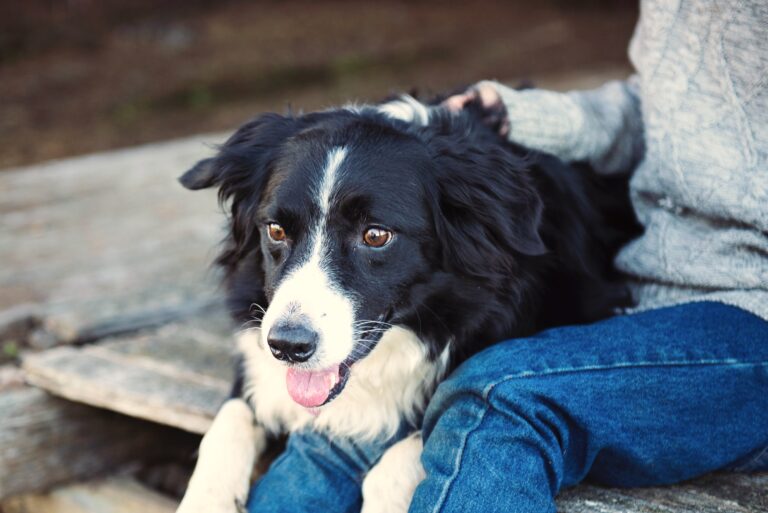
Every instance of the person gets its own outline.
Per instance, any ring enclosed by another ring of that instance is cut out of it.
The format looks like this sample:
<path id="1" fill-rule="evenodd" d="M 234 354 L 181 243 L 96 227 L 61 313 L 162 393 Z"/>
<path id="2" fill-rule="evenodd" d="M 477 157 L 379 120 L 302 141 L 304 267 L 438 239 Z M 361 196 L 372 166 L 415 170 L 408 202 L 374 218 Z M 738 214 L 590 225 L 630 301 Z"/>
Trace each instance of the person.
<path id="1" fill-rule="evenodd" d="M 589 91 L 562 93 L 533 89 L 517 91 L 493 81 L 483 81 L 444 103 L 456 111 L 475 98 L 488 107 L 506 108 L 507 120 L 501 128 L 508 139 L 571 161 L 588 161 L 599 173 L 633 172 L 630 187 L 632 201 L 645 233 L 622 249 L 614 263 L 628 278 L 638 306 L 634 311 L 590 325 L 555 328 L 527 338 L 502 342 L 469 359 L 440 385 L 426 412 L 423 426 L 425 478 L 416 489 L 410 512 L 554 512 L 556 493 L 585 479 L 612 486 L 632 487 L 673 483 L 716 470 L 768 470 L 768 5 L 762 0 L 699 2 L 691 0 L 642 0 L 639 21 L 629 47 L 636 75 Z M 360 448 L 349 442 L 323 440 L 319 434 L 305 433 L 292 436 L 273 476 L 255 486 L 251 511 L 260 511 L 265 502 L 280 503 L 270 486 L 281 484 L 281 493 L 310 496 L 319 511 L 359 511 L 361 478 L 378 457 L 377 448 Z M 280 478 L 280 465 L 308 479 L 295 487 Z"/>

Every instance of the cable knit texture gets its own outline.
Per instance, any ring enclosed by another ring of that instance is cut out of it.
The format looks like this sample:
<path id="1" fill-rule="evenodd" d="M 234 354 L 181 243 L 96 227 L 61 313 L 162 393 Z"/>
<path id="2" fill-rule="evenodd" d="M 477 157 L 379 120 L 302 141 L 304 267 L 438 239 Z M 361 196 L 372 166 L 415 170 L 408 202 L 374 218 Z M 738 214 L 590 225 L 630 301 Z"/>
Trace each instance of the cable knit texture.
<path id="1" fill-rule="evenodd" d="M 629 275 L 641 309 L 699 300 L 716 300 L 739 306 L 768 320 L 768 3 L 764 0 L 727 1 L 646 0 L 641 3 L 641 16 L 630 45 L 630 57 L 638 74 L 626 82 L 614 82 L 592 91 L 563 93 L 535 90 L 516 91 L 494 82 L 510 114 L 510 139 L 555 154 L 566 160 L 586 160 L 603 173 L 635 170 L 631 180 L 632 201 L 646 233 L 622 249 L 616 260 L 617 267 Z"/>

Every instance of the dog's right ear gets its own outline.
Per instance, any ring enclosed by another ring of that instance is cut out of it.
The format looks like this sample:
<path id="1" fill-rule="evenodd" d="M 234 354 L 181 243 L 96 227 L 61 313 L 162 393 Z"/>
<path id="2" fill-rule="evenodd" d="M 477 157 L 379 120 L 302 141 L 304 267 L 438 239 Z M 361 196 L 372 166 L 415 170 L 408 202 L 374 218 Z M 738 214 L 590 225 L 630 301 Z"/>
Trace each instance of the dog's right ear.
<path id="1" fill-rule="evenodd" d="M 216 158 L 208 158 L 198 162 L 198 163 L 186 172 L 179 178 L 179 182 L 186 188 L 192 190 L 196 190 L 210 187 L 216 183 L 217 174 Z"/>
<path id="2" fill-rule="evenodd" d="M 299 130 L 300 121 L 295 118 L 269 113 L 260 116 L 244 124 L 220 147 L 216 156 L 202 160 L 181 176 L 179 180 L 184 187 L 194 190 L 215 186 L 219 188 L 219 201 L 230 209 L 231 240 L 236 251 L 236 258 L 251 249 L 258 240 L 258 232 L 253 230 L 255 221 L 255 212 L 284 142 Z"/>
<path id="3" fill-rule="evenodd" d="M 220 147 L 216 156 L 202 160 L 181 176 L 179 180 L 184 187 L 195 190 L 216 186 L 220 203 L 229 211 L 230 231 L 228 250 L 220 255 L 218 262 L 225 267 L 234 268 L 243 256 L 257 247 L 259 238 L 255 214 L 283 144 L 290 137 L 300 130 L 300 119 L 269 113 L 260 116 L 244 124 Z"/>
<path id="4" fill-rule="evenodd" d="M 216 186 L 220 187 L 220 196 L 224 200 L 236 195 L 241 186 L 247 185 L 251 193 L 258 192 L 268 174 L 270 166 L 283 142 L 297 131 L 298 123 L 297 118 L 281 116 L 277 114 L 268 113 L 260 116 L 244 124 L 220 147 L 217 155 L 200 161 L 179 178 L 179 182 L 188 189 L 195 190 Z"/>
<path id="5" fill-rule="evenodd" d="M 233 316 L 240 321 L 251 319 L 250 307 L 255 303 L 266 306 L 263 285 L 262 257 L 260 247 L 260 233 L 256 213 L 264 191 L 284 142 L 302 128 L 300 119 L 272 114 L 264 114 L 241 126 L 219 149 L 218 153 L 213 157 L 202 160 L 179 178 L 179 182 L 188 189 L 195 190 L 218 186 L 219 202 L 229 211 L 228 220 L 229 231 L 216 262 L 224 271 L 224 280 L 228 290 L 228 302 Z"/>
<path id="6" fill-rule="evenodd" d="M 299 119 L 272 114 L 264 114 L 241 126 L 219 149 L 217 155 L 200 161 L 178 179 L 188 189 L 195 190 L 217 186 L 219 199 L 228 211 L 229 231 L 216 262 L 224 271 L 224 279 L 228 292 L 228 303 L 233 317 L 240 322 L 252 319 L 251 308 L 253 304 L 267 305 L 263 284 L 262 257 L 260 247 L 260 228 L 257 224 L 256 211 L 284 142 L 299 130 L 301 123 Z"/>

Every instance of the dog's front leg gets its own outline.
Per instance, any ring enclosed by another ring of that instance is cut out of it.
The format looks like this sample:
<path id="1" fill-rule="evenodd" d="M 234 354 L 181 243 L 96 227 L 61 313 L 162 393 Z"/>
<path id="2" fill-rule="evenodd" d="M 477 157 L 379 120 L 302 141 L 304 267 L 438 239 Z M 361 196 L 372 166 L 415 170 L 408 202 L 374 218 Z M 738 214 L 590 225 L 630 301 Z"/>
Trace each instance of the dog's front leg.
<path id="1" fill-rule="evenodd" d="M 177 513 L 238 513 L 244 510 L 244 506 L 249 490 L 250 478 L 255 460 L 262 452 L 266 444 L 266 432 L 261 426 L 254 426 L 253 411 L 243 399 L 230 399 L 221 408 L 208 431 L 201 442 L 197 464 Z"/>
<path id="2" fill-rule="evenodd" d="M 415 432 L 392 446 L 384 453 L 379 461 L 367 474 L 362 485 L 363 502 L 362 513 L 403 513 L 407 512 L 417 485 L 424 479 L 425 475 L 420 459 L 423 448 L 423 444 L 420 432 Z"/>

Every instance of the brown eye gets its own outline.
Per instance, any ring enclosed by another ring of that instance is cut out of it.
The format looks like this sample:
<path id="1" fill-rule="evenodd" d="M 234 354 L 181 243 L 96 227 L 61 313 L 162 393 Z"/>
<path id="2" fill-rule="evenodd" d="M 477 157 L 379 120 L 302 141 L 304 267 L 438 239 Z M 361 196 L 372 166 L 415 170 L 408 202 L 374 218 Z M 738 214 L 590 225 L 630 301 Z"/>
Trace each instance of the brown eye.
<path id="1" fill-rule="evenodd" d="M 368 227 L 363 235 L 363 242 L 368 246 L 376 248 L 382 247 L 389 243 L 393 237 L 393 233 L 381 227 Z"/>
<path id="2" fill-rule="evenodd" d="M 281 242 L 285 240 L 286 234 L 284 228 L 280 225 L 276 223 L 270 223 L 267 225 L 269 237 L 276 242 Z"/>

